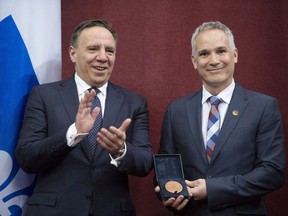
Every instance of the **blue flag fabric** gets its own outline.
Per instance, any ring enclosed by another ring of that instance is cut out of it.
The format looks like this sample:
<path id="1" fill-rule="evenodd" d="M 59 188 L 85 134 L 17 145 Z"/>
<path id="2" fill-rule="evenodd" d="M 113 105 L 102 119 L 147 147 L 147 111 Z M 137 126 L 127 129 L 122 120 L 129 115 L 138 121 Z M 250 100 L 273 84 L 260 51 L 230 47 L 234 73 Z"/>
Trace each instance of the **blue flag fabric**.
<path id="1" fill-rule="evenodd" d="M 33 184 L 36 176 L 32 174 L 28 175 L 20 168 L 14 157 L 14 152 L 17 142 L 22 122 L 26 102 L 30 91 L 32 87 L 41 83 L 59 80 L 61 76 L 61 66 L 60 62 L 61 58 L 61 38 L 58 39 L 59 44 L 50 44 L 56 46 L 58 51 L 57 59 L 54 68 L 52 59 L 38 59 L 44 56 L 38 55 L 34 60 L 34 67 L 31 59 L 31 55 L 28 50 L 26 42 L 23 38 L 24 33 L 19 30 L 21 23 L 17 23 L 12 15 L 3 16 L 3 6 L 0 10 L 0 101 L 0 190 L 0 216 L 21 216 L 25 210 L 25 204 L 33 189 Z M 60 7 L 60 0 L 53 0 L 53 2 L 47 1 L 50 5 L 55 3 Z M 37 47 L 41 48 L 41 44 L 30 47 L 30 51 Z M 45 65 L 45 61 L 50 67 L 45 68 L 38 65 Z M 43 0 L 42 1 L 41 7 L 47 10 Z M 32 18 L 32 11 L 25 13 Z M 57 37 L 61 37 L 61 31 L 55 34 Z M 42 69 L 37 72 L 34 68 L 36 67 Z M 4 3 L 0 0 L 0 8 Z M 53 74 L 48 70 L 53 68 Z M 45 81 L 46 76 L 51 80 Z M 59 14 L 59 23 L 60 21 L 60 10 L 58 10 Z M 46 22 L 39 25 L 45 26 Z M 21 16 L 24 14 L 22 10 Z M 49 44 L 49 41 L 44 42 Z"/>
<path id="2" fill-rule="evenodd" d="M 23 205 L 23 195 L 29 196 L 29 191 L 27 191 L 19 194 L 19 190 L 24 190 L 31 185 L 34 177 L 27 178 L 26 185 L 22 185 L 21 178 L 23 174 L 19 173 L 19 167 L 13 156 L 15 145 L 17 142 L 18 135 L 21 125 L 21 121 L 27 98 L 29 92 L 34 85 L 38 85 L 38 81 L 32 66 L 27 50 L 15 23 L 11 15 L 0 22 L 0 48 L 1 52 L 0 56 L 0 69 L 1 73 L 0 86 L 1 97 L 0 98 L 0 152 L 0 167 L 1 171 L 0 180 L 0 196 L 2 201 L 0 201 L 0 215 L 18 215 L 12 212 L 19 212 L 21 207 L 18 205 Z"/>

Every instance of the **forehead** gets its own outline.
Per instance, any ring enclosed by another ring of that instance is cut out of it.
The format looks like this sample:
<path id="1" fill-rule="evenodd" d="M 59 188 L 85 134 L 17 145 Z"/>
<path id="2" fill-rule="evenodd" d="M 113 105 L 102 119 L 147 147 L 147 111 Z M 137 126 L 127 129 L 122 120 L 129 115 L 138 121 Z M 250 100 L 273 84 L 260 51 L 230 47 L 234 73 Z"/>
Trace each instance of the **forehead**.
<path id="1" fill-rule="evenodd" d="M 107 44 L 111 46 L 115 46 L 115 40 L 111 32 L 105 28 L 103 27 L 97 26 L 93 26 L 95 27 L 90 27 L 83 30 L 79 36 L 79 40 L 78 38 L 79 44 L 84 43 L 84 44 L 89 43 L 103 43 Z"/>
<path id="2" fill-rule="evenodd" d="M 207 50 L 214 49 L 218 47 L 225 47 L 229 48 L 229 43 L 228 38 L 224 32 L 220 30 L 216 29 L 212 29 L 214 30 L 206 30 L 200 33 L 195 40 L 195 44 L 196 50 L 200 50 L 207 49 Z"/>

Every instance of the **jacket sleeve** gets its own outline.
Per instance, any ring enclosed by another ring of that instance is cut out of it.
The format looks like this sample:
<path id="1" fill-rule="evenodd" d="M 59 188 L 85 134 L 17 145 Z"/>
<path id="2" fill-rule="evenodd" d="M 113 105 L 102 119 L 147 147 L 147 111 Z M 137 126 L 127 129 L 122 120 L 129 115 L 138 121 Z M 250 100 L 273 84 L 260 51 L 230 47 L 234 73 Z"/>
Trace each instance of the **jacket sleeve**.
<path id="1" fill-rule="evenodd" d="M 70 150 L 71 148 L 66 145 L 66 132 L 69 126 L 67 123 L 65 126 L 65 121 L 61 120 L 62 121 L 57 120 L 57 116 L 55 116 L 55 112 L 52 112 L 52 109 L 57 109 L 57 100 L 49 106 L 46 105 L 44 98 L 52 97 L 57 98 L 56 92 L 47 91 L 47 93 L 40 92 L 39 87 L 34 87 L 29 96 L 26 106 L 21 132 L 15 152 L 16 158 L 21 168 L 28 173 L 35 173 L 40 172 L 57 164 L 61 161 Z M 52 133 L 50 128 L 48 128 L 48 122 L 53 121 L 54 128 Z"/>
<path id="2" fill-rule="evenodd" d="M 142 97 L 137 97 L 136 104 L 138 104 L 131 117 L 131 123 L 129 127 L 126 132 L 127 139 L 126 140 L 127 151 L 126 154 L 118 168 L 119 171 L 133 175 L 138 176 L 146 176 L 150 172 L 153 167 L 153 153 L 151 145 L 150 137 L 149 132 L 149 115 L 147 101 Z"/>

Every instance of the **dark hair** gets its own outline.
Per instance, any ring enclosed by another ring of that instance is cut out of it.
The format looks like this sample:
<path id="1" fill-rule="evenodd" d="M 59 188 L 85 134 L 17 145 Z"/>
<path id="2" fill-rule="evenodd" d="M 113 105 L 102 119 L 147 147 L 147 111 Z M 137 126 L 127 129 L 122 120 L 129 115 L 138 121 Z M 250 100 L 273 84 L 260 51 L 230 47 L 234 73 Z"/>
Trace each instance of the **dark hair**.
<path id="1" fill-rule="evenodd" d="M 103 19 L 97 19 L 93 20 L 88 20 L 81 23 L 76 27 L 71 36 L 70 43 L 71 46 L 76 47 L 77 47 L 78 43 L 78 40 L 79 36 L 84 29 L 97 26 L 106 28 L 106 29 L 110 31 L 114 38 L 116 45 L 117 45 L 118 40 L 118 36 L 116 32 L 112 27 L 112 24 Z"/>

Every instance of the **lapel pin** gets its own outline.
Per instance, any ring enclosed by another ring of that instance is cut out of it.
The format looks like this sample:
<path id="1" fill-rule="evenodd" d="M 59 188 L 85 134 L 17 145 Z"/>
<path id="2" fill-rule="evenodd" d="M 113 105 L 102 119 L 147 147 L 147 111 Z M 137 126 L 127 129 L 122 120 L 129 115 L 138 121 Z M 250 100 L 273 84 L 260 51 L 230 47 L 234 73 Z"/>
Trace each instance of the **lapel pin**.
<path id="1" fill-rule="evenodd" d="M 232 112 L 233 116 L 238 116 L 239 113 L 238 110 L 233 110 Z"/>

